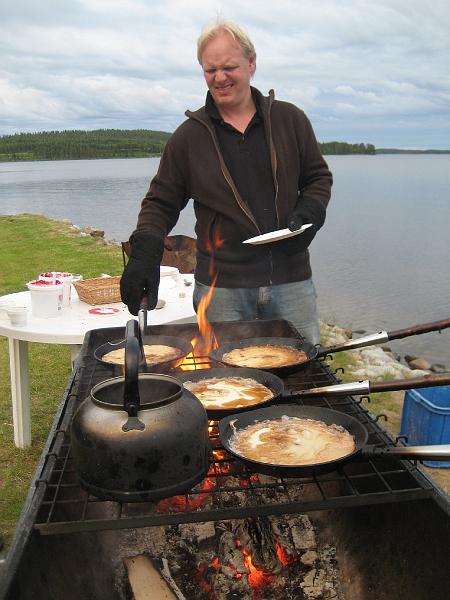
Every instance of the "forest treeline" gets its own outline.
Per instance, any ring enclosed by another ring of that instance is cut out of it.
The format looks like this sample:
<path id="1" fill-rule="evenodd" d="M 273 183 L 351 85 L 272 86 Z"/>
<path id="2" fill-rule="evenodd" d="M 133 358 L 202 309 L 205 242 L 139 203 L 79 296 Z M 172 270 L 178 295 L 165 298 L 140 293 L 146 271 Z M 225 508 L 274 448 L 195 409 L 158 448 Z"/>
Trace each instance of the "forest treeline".
<path id="1" fill-rule="evenodd" d="M 164 132 L 140 129 L 136 130 L 102 129 L 90 131 L 74 130 L 30 133 L 22 133 L 0 136 L 0 161 L 51 160 L 71 160 L 82 159 L 144 157 L 161 155 L 165 145 L 171 134 Z M 351 144 L 344 142 L 331 141 L 319 144 L 323 154 L 376 154 L 375 147 L 371 144 Z"/>
<path id="2" fill-rule="evenodd" d="M 23 133 L 0 136 L 0 161 L 45 160 L 66 160 L 108 158 L 118 158 L 160 156 L 171 134 L 164 132 L 140 129 L 134 130 L 101 129 L 90 131 L 74 130 L 31 133 Z"/>

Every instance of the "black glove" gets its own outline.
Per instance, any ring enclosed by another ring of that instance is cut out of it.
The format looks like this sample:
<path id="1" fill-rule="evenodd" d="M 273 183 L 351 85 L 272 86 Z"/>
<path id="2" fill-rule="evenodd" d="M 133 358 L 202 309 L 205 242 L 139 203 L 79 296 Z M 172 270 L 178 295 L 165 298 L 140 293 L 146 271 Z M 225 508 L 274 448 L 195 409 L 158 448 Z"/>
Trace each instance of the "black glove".
<path id="1" fill-rule="evenodd" d="M 317 202 L 307 198 L 299 200 L 294 210 L 288 218 L 288 227 L 291 231 L 295 231 L 301 228 L 303 224 L 312 223 L 312 226 L 308 228 L 302 233 L 298 235 L 280 242 L 280 247 L 284 253 L 289 256 L 298 253 L 306 251 L 325 219 L 325 209 Z"/>
<path id="2" fill-rule="evenodd" d="M 131 249 L 130 257 L 121 278 L 120 287 L 122 301 L 127 305 L 131 314 L 137 315 L 144 292 L 147 292 L 149 300 L 148 310 L 154 309 L 157 303 L 158 297 L 158 290 L 160 278 L 160 265 L 164 249 L 163 240 L 150 234 L 139 232 L 132 235 L 130 239 Z"/>

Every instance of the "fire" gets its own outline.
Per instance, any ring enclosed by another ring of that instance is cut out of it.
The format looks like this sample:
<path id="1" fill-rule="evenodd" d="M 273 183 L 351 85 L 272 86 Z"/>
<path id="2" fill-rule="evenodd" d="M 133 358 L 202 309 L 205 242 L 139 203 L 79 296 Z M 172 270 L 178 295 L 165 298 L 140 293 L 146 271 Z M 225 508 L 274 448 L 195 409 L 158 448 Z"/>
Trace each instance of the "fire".
<path id="1" fill-rule="evenodd" d="M 186 496 L 182 495 L 170 497 L 162 500 L 157 504 L 157 512 L 183 512 L 188 509 L 192 511 L 197 509 L 211 496 L 211 492 L 215 486 L 214 478 L 206 477 L 202 482 L 197 493 L 190 493 L 186 501 Z"/>
<path id="2" fill-rule="evenodd" d="M 227 458 L 227 454 L 225 450 L 221 449 L 214 449 L 212 452 L 213 458 L 216 460 L 226 460 Z"/>
<path id="3" fill-rule="evenodd" d="M 201 298 L 197 311 L 197 322 L 199 331 L 199 335 L 193 338 L 191 342 L 193 348 L 193 352 L 187 355 L 179 366 L 183 370 L 193 370 L 210 368 L 211 364 L 209 360 L 204 362 L 196 361 L 196 357 L 207 356 L 210 351 L 218 347 L 218 343 L 212 327 L 206 316 L 206 312 L 212 298 L 217 278 L 216 274 L 207 294 Z"/>
<path id="4" fill-rule="evenodd" d="M 252 588 L 257 588 L 262 587 L 270 583 L 273 578 L 273 574 L 265 572 L 264 570 L 258 568 L 253 564 L 253 560 L 252 556 L 245 547 L 241 545 L 240 539 L 237 539 L 236 543 L 238 547 L 241 547 L 244 559 L 244 563 L 246 568 L 248 572 L 248 582 Z"/>
<path id="5" fill-rule="evenodd" d="M 197 321 L 199 333 L 191 342 L 193 348 L 193 352 L 187 356 L 178 366 L 183 370 L 193 370 L 210 368 L 212 364 L 208 361 L 202 362 L 196 361 L 196 357 L 204 357 L 208 355 L 210 351 L 218 347 L 218 343 L 212 327 L 205 315 L 212 298 L 219 273 L 215 273 L 214 260 L 215 251 L 223 245 L 225 240 L 221 237 L 220 232 L 216 229 L 214 231 L 212 239 L 208 240 L 206 244 L 207 250 L 210 255 L 209 274 L 213 279 L 209 291 L 200 301 L 197 310 Z"/>
<path id="6" fill-rule="evenodd" d="M 210 255 L 209 273 L 211 277 L 214 275 L 214 258 L 215 250 L 219 248 L 223 245 L 225 240 L 220 236 L 220 232 L 215 228 L 213 235 L 213 239 L 206 242 L 206 248 Z"/>
<path id="7" fill-rule="evenodd" d="M 296 557 L 292 557 L 288 555 L 282 546 L 278 543 L 276 545 L 276 550 L 277 556 L 280 562 L 284 567 L 288 566 L 297 559 L 294 558 Z"/>
<path id="8" fill-rule="evenodd" d="M 264 589 L 267 590 L 273 582 L 276 575 L 255 566 L 252 555 L 242 544 L 239 538 L 236 539 L 236 547 L 241 549 L 245 568 L 247 572 L 247 580 L 252 592 L 252 598 L 259 598 Z M 212 593 L 211 576 L 211 572 L 220 572 L 221 568 L 218 556 L 215 556 L 209 565 L 202 563 L 198 565 L 197 574 L 203 579 L 202 586 L 204 590 Z M 277 555 L 284 568 L 296 560 L 288 555 L 280 544 L 277 544 Z M 228 571 L 233 573 L 234 579 L 239 580 L 246 574 L 238 570 L 234 563 L 228 562 L 226 566 Z"/>
<path id="9" fill-rule="evenodd" d="M 250 481 L 252 483 L 259 483 L 259 478 L 258 474 L 252 474 L 246 479 L 241 479 L 240 481 L 240 485 L 243 487 L 247 487 L 250 485 Z"/>

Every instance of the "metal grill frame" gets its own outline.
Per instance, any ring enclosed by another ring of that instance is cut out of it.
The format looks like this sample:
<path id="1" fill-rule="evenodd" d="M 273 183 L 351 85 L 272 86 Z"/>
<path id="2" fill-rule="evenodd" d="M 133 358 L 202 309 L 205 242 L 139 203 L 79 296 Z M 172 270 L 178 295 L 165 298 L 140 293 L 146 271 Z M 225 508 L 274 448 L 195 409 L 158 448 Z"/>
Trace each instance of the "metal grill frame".
<path id="1" fill-rule="evenodd" d="M 44 535 L 89 531 L 146 527 L 286 514 L 434 498 L 438 490 L 414 462 L 389 458 L 373 460 L 361 457 L 343 465 L 332 473 L 300 478 L 257 476 L 221 449 L 216 426 L 210 435 L 213 448 L 210 470 L 204 481 L 182 496 L 157 502 L 123 503 L 101 500 L 85 492 L 78 483 L 70 452 L 70 424 L 75 411 L 95 383 L 112 376 L 111 371 L 94 359 L 93 350 L 106 341 L 124 338 L 123 328 L 94 330 L 88 333 L 63 397 L 61 405 L 41 461 L 33 498 L 35 513 L 34 528 Z M 396 444 L 390 435 L 358 400 L 350 396 L 296 400 L 295 391 L 341 382 L 323 360 L 314 360 L 297 373 L 284 379 L 285 387 L 293 394 L 292 402 L 327 407 L 347 413 L 358 419 L 369 431 L 369 444 L 384 446 Z M 278 321 L 214 323 L 213 327 L 219 343 L 250 337 L 273 335 L 277 337 L 300 337 L 288 322 Z M 169 324 L 151 328 L 153 333 L 180 336 L 190 341 L 198 332 L 196 324 Z M 196 361 L 204 361 L 207 357 L 197 357 Z M 169 374 L 176 375 L 176 370 L 171 370 Z"/>

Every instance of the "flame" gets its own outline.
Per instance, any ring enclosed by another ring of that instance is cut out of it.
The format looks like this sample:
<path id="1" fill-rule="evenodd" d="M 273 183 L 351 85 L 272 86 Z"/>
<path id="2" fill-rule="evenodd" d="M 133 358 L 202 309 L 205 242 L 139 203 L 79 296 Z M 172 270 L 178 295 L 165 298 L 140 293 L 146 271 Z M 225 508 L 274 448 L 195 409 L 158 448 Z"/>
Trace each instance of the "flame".
<path id="1" fill-rule="evenodd" d="M 221 449 L 214 449 L 212 452 L 213 458 L 216 460 L 226 460 L 227 458 L 227 454 L 225 450 Z"/>
<path id="2" fill-rule="evenodd" d="M 197 320 L 200 336 L 193 345 L 195 354 L 199 355 L 199 350 L 202 355 L 207 355 L 212 350 L 218 347 L 218 343 L 213 329 L 206 316 L 206 312 L 212 298 L 217 279 L 217 274 L 213 280 L 207 294 L 202 297 L 197 308 Z"/>
<path id="3" fill-rule="evenodd" d="M 236 542 L 237 547 L 241 547 L 244 559 L 244 563 L 246 568 L 248 572 L 248 579 L 249 585 L 253 588 L 259 588 L 264 586 L 270 583 L 273 579 L 274 575 L 263 570 L 258 568 L 254 565 L 252 555 L 248 551 L 241 543 L 239 539 L 237 539 Z"/>
<path id="4" fill-rule="evenodd" d="M 224 244 L 225 240 L 221 236 L 219 231 L 216 228 L 213 233 L 213 240 L 206 240 L 206 247 L 207 251 L 210 255 L 209 274 L 212 278 L 214 274 L 214 258 L 215 250 L 219 248 Z"/>
<path id="5" fill-rule="evenodd" d="M 218 273 L 214 273 L 214 260 L 215 250 L 221 247 L 225 241 L 221 236 L 219 231 L 216 228 L 213 233 L 213 238 L 206 241 L 206 249 L 210 255 L 209 274 L 213 279 L 208 293 L 202 297 L 197 308 L 197 321 L 199 333 L 191 342 L 194 351 L 186 357 L 178 366 L 183 370 L 193 370 L 211 368 L 210 360 L 200 363 L 194 357 L 204 357 L 208 355 L 210 351 L 218 347 L 218 343 L 212 327 L 206 316 L 206 312 L 212 298 L 218 277 Z"/>
<path id="6" fill-rule="evenodd" d="M 208 355 L 210 351 L 218 347 L 218 343 L 213 328 L 205 315 L 212 298 L 217 278 L 217 274 L 213 280 L 207 294 L 201 298 L 197 311 L 197 322 L 199 331 L 199 335 L 194 337 L 191 341 L 193 352 L 187 355 L 179 365 L 182 370 L 191 370 L 206 369 L 211 367 L 211 363 L 209 359 L 205 361 L 196 361 L 196 357 L 204 357 Z"/>

